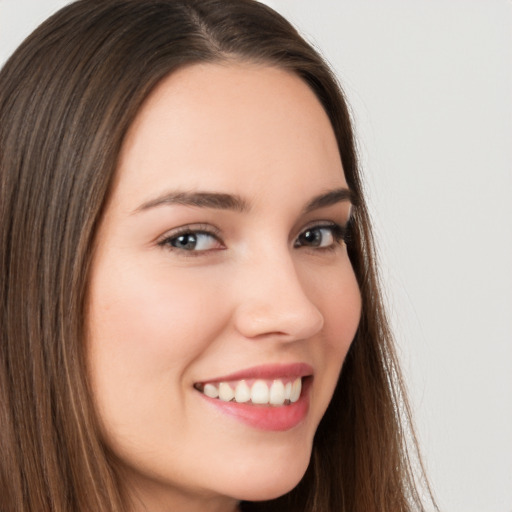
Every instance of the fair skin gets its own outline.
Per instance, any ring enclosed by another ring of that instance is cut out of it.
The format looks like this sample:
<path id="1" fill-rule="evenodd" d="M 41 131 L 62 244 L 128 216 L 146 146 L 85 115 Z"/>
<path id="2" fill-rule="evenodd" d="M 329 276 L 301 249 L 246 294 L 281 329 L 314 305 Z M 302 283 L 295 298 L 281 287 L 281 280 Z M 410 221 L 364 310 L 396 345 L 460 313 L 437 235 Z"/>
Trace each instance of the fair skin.
<path id="1" fill-rule="evenodd" d="M 286 493 L 298 483 L 308 466 L 314 433 L 328 405 L 360 317 L 361 297 L 341 233 L 351 214 L 346 183 L 334 135 L 327 116 L 312 91 L 296 76 L 269 66 L 233 62 L 190 66 L 164 79 L 141 109 L 124 142 L 112 194 L 97 236 L 90 283 L 88 318 L 88 361 L 91 385 L 105 441 L 119 461 L 134 511 L 226 512 L 236 510 L 240 500 L 267 500 Z M 277 404 L 245 402 L 243 406 L 204 395 L 207 383 L 217 389 L 226 379 L 233 388 L 245 379 L 250 388 L 257 380 L 277 388 L 299 380 L 303 387 L 294 403 L 289 397 Z"/>

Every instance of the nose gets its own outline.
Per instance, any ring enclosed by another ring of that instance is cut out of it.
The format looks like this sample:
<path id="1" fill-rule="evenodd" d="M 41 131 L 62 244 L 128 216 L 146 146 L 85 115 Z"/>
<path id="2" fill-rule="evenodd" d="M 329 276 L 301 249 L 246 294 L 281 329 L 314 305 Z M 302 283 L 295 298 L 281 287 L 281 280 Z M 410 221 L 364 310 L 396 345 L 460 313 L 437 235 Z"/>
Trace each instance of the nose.
<path id="1" fill-rule="evenodd" d="M 324 322 L 324 318 L 321 312 L 313 302 L 302 284 L 291 256 L 269 257 L 261 256 L 247 264 L 242 275 L 238 276 L 237 283 L 240 293 L 234 319 L 236 328 L 245 338 L 256 339 L 268 336 L 277 337 L 282 341 L 293 341 L 312 337 L 322 329 Z"/>

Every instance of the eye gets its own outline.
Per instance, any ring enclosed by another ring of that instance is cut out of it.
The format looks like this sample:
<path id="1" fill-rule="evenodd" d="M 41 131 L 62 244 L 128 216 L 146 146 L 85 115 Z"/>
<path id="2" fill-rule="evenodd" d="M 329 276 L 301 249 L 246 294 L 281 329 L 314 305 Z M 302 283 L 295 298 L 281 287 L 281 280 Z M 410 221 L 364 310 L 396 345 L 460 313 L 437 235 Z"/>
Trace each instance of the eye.
<path id="1" fill-rule="evenodd" d="M 195 230 L 186 227 L 185 229 L 167 236 L 157 244 L 163 246 L 164 246 L 172 250 L 176 250 L 190 252 L 201 252 L 225 248 L 216 235 L 207 231 Z"/>
<path id="2" fill-rule="evenodd" d="M 324 249 L 334 248 L 337 245 L 344 241 L 345 233 L 346 229 L 337 224 L 331 223 L 333 224 L 326 224 L 309 227 L 300 233 L 294 244 L 294 248 L 302 247 L 306 247 Z"/>

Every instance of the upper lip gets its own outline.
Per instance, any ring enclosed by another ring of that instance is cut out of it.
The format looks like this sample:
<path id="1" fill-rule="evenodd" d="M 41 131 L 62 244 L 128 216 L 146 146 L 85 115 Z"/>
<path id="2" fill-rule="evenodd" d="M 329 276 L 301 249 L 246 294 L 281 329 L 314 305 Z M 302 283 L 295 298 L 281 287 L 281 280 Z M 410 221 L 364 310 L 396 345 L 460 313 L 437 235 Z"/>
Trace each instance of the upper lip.
<path id="1" fill-rule="evenodd" d="M 214 378 L 201 381 L 210 383 L 231 381 L 247 379 L 266 379 L 293 378 L 309 376 L 313 374 L 313 367 L 306 363 L 297 362 L 299 363 L 283 364 L 272 364 L 255 366 L 219 377 Z"/>

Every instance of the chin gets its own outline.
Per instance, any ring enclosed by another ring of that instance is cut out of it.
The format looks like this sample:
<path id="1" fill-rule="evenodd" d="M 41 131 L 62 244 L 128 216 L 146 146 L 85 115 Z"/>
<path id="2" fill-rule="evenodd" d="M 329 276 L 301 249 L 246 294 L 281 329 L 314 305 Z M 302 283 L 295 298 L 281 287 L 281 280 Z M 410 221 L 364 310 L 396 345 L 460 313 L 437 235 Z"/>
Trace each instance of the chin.
<path id="1" fill-rule="evenodd" d="M 248 472 L 243 471 L 234 476 L 231 482 L 230 489 L 230 494 L 239 500 L 244 501 L 264 501 L 277 498 L 287 493 L 297 486 L 303 477 L 308 467 L 310 459 L 310 454 L 307 454 L 299 460 L 295 457 L 291 457 L 288 462 L 282 463 L 263 464 L 257 468 L 253 468 Z"/>

